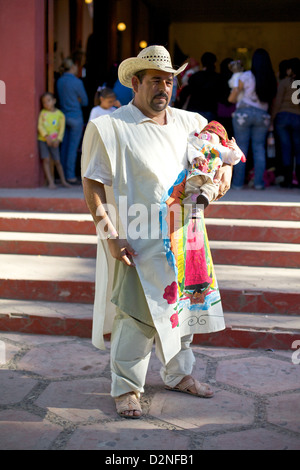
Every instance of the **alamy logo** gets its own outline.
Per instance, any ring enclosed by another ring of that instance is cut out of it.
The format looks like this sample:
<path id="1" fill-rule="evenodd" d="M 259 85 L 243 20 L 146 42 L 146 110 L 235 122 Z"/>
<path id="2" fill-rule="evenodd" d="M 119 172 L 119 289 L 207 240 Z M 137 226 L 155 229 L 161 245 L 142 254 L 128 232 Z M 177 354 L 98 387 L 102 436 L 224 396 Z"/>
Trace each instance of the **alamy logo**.
<path id="1" fill-rule="evenodd" d="M 296 365 L 299 365 L 300 363 L 300 340 L 295 340 L 292 344 L 292 349 L 296 349 L 296 351 L 292 353 L 292 363 Z"/>
<path id="2" fill-rule="evenodd" d="M 294 80 L 292 84 L 292 88 L 297 90 L 292 94 L 292 100 L 293 104 L 298 105 L 300 104 L 300 80 Z"/>
<path id="3" fill-rule="evenodd" d="M 99 239 L 106 239 L 108 231 L 115 232 L 120 222 L 122 226 L 122 234 L 120 234 L 120 238 L 124 237 L 132 240 L 143 239 L 152 239 L 150 240 L 167 239 L 172 232 L 173 239 L 181 239 L 182 235 L 182 226 L 188 222 L 188 219 L 192 216 L 193 204 L 187 204 L 181 205 L 176 203 L 169 207 L 162 205 L 161 207 L 151 203 L 150 208 L 139 202 L 131 205 L 127 204 L 127 196 L 120 196 L 118 207 L 118 211 L 115 206 L 109 203 L 98 206 L 96 214 L 102 218 L 98 223 L 96 228 Z M 203 236 L 189 239 L 189 250 L 199 250 L 204 242 Z M 197 204 L 197 209 L 203 209 L 203 205 Z"/>
<path id="4" fill-rule="evenodd" d="M 1 340 L 0 341 L 0 365 L 2 365 L 6 363 L 6 351 L 5 342 Z"/>
<path id="5" fill-rule="evenodd" d="M 0 104 L 6 104 L 6 86 L 4 81 L 0 80 Z"/>

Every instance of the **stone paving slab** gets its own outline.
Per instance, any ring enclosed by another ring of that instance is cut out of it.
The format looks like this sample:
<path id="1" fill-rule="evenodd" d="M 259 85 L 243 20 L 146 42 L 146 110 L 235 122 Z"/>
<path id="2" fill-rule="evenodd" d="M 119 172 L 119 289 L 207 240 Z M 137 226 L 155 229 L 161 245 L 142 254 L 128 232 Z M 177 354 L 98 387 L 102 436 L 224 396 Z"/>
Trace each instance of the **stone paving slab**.
<path id="1" fill-rule="evenodd" d="M 196 360 L 194 375 L 200 380 L 209 382 L 214 389 L 216 395 L 210 399 L 201 399 L 188 395 L 165 390 L 160 378 L 160 363 L 153 350 L 146 380 L 145 391 L 142 397 L 143 417 L 139 420 L 126 420 L 116 414 L 113 400 L 110 395 L 109 341 L 105 351 L 96 350 L 89 339 L 41 335 L 32 335 L 0 332 L 0 450 L 102 450 L 100 456 L 123 455 L 119 451 L 126 450 L 132 452 L 142 450 L 151 451 L 188 452 L 196 456 L 199 450 L 300 450 L 300 354 L 296 348 L 286 351 L 247 350 L 242 348 L 206 347 L 198 345 L 193 347 Z"/>

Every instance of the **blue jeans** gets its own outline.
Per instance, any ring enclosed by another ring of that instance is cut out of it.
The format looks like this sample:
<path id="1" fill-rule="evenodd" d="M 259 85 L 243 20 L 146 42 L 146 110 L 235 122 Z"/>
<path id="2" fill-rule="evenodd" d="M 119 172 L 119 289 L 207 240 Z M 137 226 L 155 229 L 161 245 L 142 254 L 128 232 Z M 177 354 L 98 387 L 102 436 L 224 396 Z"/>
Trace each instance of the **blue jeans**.
<path id="1" fill-rule="evenodd" d="M 284 174 L 286 183 L 291 185 L 294 165 L 294 155 L 296 160 L 296 164 L 297 178 L 299 173 L 300 163 L 300 115 L 288 112 L 279 112 L 276 117 L 274 124 L 280 143 L 283 167 Z"/>
<path id="2" fill-rule="evenodd" d="M 246 156 L 248 152 L 250 140 L 252 144 L 253 157 L 254 163 L 254 187 L 260 189 L 264 187 L 263 177 L 266 166 L 266 139 L 270 123 L 270 116 L 267 112 L 252 106 L 245 106 L 238 108 L 233 115 L 233 123 L 234 135 L 237 143 Z M 234 166 L 232 185 L 233 188 L 241 188 L 244 186 L 246 163 L 240 162 Z"/>
<path id="3" fill-rule="evenodd" d="M 83 122 L 82 118 L 75 118 L 66 116 L 66 126 L 64 138 L 61 147 L 61 163 L 63 167 L 66 179 L 72 179 L 76 178 L 76 171 L 77 151 L 81 140 L 83 128 Z"/>

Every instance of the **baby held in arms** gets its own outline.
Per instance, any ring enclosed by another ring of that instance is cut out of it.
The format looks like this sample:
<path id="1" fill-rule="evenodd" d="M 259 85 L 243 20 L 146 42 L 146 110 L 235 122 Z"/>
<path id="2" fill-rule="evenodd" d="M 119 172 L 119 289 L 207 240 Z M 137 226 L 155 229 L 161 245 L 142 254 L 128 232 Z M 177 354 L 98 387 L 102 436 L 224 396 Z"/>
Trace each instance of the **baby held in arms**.
<path id="1" fill-rule="evenodd" d="M 241 150 L 238 146 L 234 138 L 229 140 L 227 132 L 223 126 L 218 121 L 212 121 L 199 133 L 196 131 L 189 136 L 187 147 L 187 153 L 189 165 L 185 188 L 185 196 L 183 204 L 192 206 L 192 216 L 196 218 L 200 211 L 199 205 L 203 205 L 205 209 L 208 204 L 216 199 L 219 193 L 219 184 L 214 183 L 215 174 L 222 165 L 224 163 L 235 165 L 241 161 L 245 162 L 246 158 Z"/>

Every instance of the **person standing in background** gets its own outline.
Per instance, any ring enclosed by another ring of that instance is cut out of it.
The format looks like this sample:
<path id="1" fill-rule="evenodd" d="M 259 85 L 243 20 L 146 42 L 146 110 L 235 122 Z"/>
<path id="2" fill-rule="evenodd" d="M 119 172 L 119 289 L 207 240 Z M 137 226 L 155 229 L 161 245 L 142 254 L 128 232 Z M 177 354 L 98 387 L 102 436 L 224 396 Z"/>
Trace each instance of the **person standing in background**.
<path id="1" fill-rule="evenodd" d="M 61 148 L 61 161 L 67 182 L 74 185 L 80 184 L 76 177 L 76 169 L 77 151 L 82 137 L 84 122 L 82 108 L 88 105 L 88 98 L 82 81 L 77 77 L 78 69 L 77 65 L 68 57 L 63 63 L 63 75 L 57 80 L 57 90 L 60 107 L 66 118 L 66 128 L 64 137 Z"/>
<path id="2" fill-rule="evenodd" d="M 274 126 L 280 145 L 284 180 L 281 186 L 289 188 L 293 188 L 294 155 L 296 160 L 295 169 L 299 188 L 300 186 L 300 106 L 296 88 L 293 84 L 296 80 L 300 82 L 300 59 L 295 58 L 288 61 L 288 64 L 285 78 L 281 79 L 278 86 L 277 94 L 273 109 L 272 118 Z"/>
<path id="3" fill-rule="evenodd" d="M 220 79 L 220 75 L 215 71 L 215 66 L 217 59 L 214 53 L 206 52 L 201 56 L 202 70 L 196 72 L 190 76 L 188 83 L 188 94 L 190 97 L 186 110 L 199 113 L 209 121 L 216 120 L 217 118 L 217 113 Z"/>
<path id="4" fill-rule="evenodd" d="M 268 52 L 264 49 L 259 48 L 255 51 L 252 58 L 252 65 L 251 70 L 244 72 L 240 77 L 238 86 L 233 89 L 228 99 L 230 103 L 237 103 L 237 108 L 233 116 L 233 123 L 234 135 L 239 146 L 247 158 L 250 141 L 252 146 L 254 165 L 254 188 L 259 190 L 264 188 L 264 182 L 263 177 L 266 166 L 266 139 L 270 126 L 271 117 L 269 113 L 270 108 L 277 91 L 277 83 Z M 245 163 L 241 162 L 234 167 L 232 186 L 233 189 L 242 189 L 245 181 L 245 172 L 246 168 Z M 241 92 L 244 93 L 241 101 L 238 101 L 238 97 Z"/>
<path id="5" fill-rule="evenodd" d="M 228 83 L 231 77 L 232 77 L 232 73 L 229 69 L 229 64 L 234 60 L 229 57 L 223 60 L 220 64 L 220 81 L 218 97 L 218 107 L 217 111 L 218 121 L 224 126 L 227 131 L 229 138 L 232 138 L 233 136 L 232 115 L 236 108 L 235 104 L 229 102 L 228 100 L 231 90 Z"/>
<path id="6" fill-rule="evenodd" d="M 63 169 L 60 160 L 60 151 L 59 147 L 63 139 L 65 128 L 65 116 L 60 110 L 56 108 L 56 100 L 54 95 L 49 92 L 45 92 L 41 97 L 42 110 L 39 115 L 38 124 L 38 139 L 39 151 L 43 166 L 44 173 L 47 180 L 49 189 L 56 189 L 51 170 L 50 159 L 51 157 L 60 178 L 61 182 L 64 187 L 71 187 L 71 185 L 66 182 Z"/>
<path id="7" fill-rule="evenodd" d="M 92 109 L 89 117 L 89 121 L 98 117 L 102 115 L 111 113 L 121 106 L 120 102 L 116 98 L 116 96 L 113 90 L 107 87 L 103 86 L 104 87 L 98 87 L 95 98 L 95 105 Z"/>

